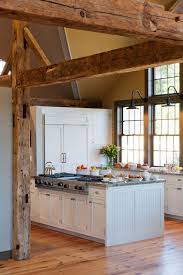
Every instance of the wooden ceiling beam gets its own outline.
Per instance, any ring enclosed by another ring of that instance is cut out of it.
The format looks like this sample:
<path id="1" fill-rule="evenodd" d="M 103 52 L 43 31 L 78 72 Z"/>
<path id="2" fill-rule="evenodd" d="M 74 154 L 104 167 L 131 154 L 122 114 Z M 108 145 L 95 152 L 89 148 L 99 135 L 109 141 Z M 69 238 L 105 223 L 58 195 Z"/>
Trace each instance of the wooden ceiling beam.
<path id="1" fill-rule="evenodd" d="M 51 65 L 51 62 L 50 61 L 41 47 L 32 33 L 27 26 L 26 28 L 25 26 L 24 31 L 24 35 L 25 39 L 27 42 L 29 46 L 38 58 L 42 64 L 47 66 Z"/>
<path id="2" fill-rule="evenodd" d="M 33 106 L 43 106 L 60 107 L 71 107 L 88 108 L 102 108 L 102 102 L 100 101 L 81 100 L 79 100 L 64 99 L 48 98 L 35 98 L 31 97 L 30 100 L 30 105 Z"/>
<path id="3" fill-rule="evenodd" d="M 77 80 L 83 78 L 87 78 L 94 77 L 102 75 L 113 74 L 117 72 L 125 73 L 149 68 L 150 67 L 154 67 L 163 64 L 169 64 L 179 62 L 183 62 L 183 46 L 179 46 L 167 45 L 166 43 L 154 42 L 147 42 L 139 44 L 125 48 L 118 49 L 90 56 L 77 59 L 70 60 L 56 65 L 52 65 L 47 67 L 43 67 L 22 72 L 19 73 L 17 83 L 18 87 L 29 87 L 44 86 L 59 83 L 63 83 L 68 82 L 72 80 Z"/>
<path id="4" fill-rule="evenodd" d="M 183 17 L 164 10 L 163 6 L 158 5 L 144 0 L 130 0 L 126 1 L 104 0 L 81 0 L 77 1 L 69 0 L 36 0 L 32 1 L 28 0 L 0 0 L 0 15 L 3 16 L 20 20 L 24 20 L 38 22 L 45 24 L 54 24 L 60 26 L 91 31 L 113 34 L 113 35 L 132 36 L 137 38 L 162 40 L 176 43 L 183 43 Z"/>
<path id="5" fill-rule="evenodd" d="M 0 87 L 12 87 L 12 84 L 11 75 L 1 75 L 0 78 Z"/>

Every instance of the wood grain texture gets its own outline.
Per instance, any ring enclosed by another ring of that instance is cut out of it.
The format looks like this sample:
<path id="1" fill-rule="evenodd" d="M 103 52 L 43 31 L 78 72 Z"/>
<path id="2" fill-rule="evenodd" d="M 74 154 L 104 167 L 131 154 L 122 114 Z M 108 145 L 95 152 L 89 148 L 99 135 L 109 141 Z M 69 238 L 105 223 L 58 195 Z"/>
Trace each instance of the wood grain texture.
<path id="1" fill-rule="evenodd" d="M 22 275 L 26 274 L 31 275 L 101 275 L 167 275 L 182 275 L 183 265 L 183 222 L 179 221 L 167 220 L 165 226 L 166 229 L 164 237 L 146 241 L 138 242 L 133 244 L 106 248 L 101 244 L 85 240 L 55 232 L 45 229 L 33 226 L 32 231 L 32 259 L 27 261 L 17 262 L 12 260 L 0 262 L 0 274 L 7 275 Z"/>
<path id="2" fill-rule="evenodd" d="M 47 66 L 51 65 L 51 62 L 50 61 L 39 44 L 34 36 L 31 32 L 28 27 L 25 27 L 24 30 L 24 36 L 29 46 L 38 58 L 40 61 L 42 65 L 46 65 Z"/>
<path id="3" fill-rule="evenodd" d="M 12 87 L 12 85 L 11 76 L 9 75 L 1 75 L 0 78 L 0 87 Z"/>
<path id="4" fill-rule="evenodd" d="M 55 83 L 61 83 L 68 82 L 72 80 L 77 80 L 83 78 L 87 78 L 110 74 L 117 72 L 125 73 L 135 71 L 170 63 L 183 62 L 183 46 L 175 46 L 164 43 L 157 42 L 147 42 L 140 44 L 124 48 L 114 50 L 86 57 L 71 60 L 60 63 L 60 64 L 43 67 L 19 73 L 18 77 L 18 81 L 17 85 L 20 87 L 42 86 L 49 85 Z"/>
<path id="5" fill-rule="evenodd" d="M 104 0 L 80 0 L 76 1 L 70 0 L 36 0 L 32 1 L 28 0 L 0 0 L 0 12 L 1 16 L 23 20 L 39 22 L 49 24 L 53 24 L 71 28 L 107 33 L 116 35 L 129 36 L 133 35 L 134 37 L 150 39 L 161 39 L 182 44 L 183 40 L 183 17 L 164 10 L 163 6 L 151 3 L 145 0 L 130 0 L 126 1 Z"/>
<path id="6" fill-rule="evenodd" d="M 13 21 L 13 35 L 12 58 L 12 99 L 13 121 L 13 257 L 18 260 L 27 259 L 30 255 L 30 150 L 30 117 L 29 94 L 28 90 L 17 88 L 17 73 L 24 70 L 28 60 L 28 53 L 24 39 L 24 28 L 27 24 L 25 22 Z"/>
<path id="7" fill-rule="evenodd" d="M 72 107 L 89 108 L 102 108 L 102 102 L 98 101 L 82 100 L 73 100 L 67 99 L 43 98 L 36 98 L 30 97 L 30 105 L 33 106 L 43 106 L 60 107 Z"/>

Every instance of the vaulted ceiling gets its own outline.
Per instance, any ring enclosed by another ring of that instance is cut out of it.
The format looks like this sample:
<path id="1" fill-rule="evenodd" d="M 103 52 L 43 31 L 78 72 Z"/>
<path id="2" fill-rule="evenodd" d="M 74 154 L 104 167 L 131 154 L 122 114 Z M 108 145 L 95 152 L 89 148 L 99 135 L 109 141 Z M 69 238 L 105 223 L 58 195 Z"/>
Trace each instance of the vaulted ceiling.
<path id="1" fill-rule="evenodd" d="M 103 34 L 78 30 L 65 29 L 67 41 L 63 41 L 64 37 L 61 33 L 63 29 L 52 26 L 46 26 L 31 24 L 31 28 L 33 33 L 48 56 L 52 63 L 57 63 L 66 59 L 65 46 L 68 42 L 71 58 L 76 58 L 97 53 L 138 43 L 138 41 L 130 38 Z M 120 74 L 102 77 L 91 79 L 84 79 L 77 82 L 78 84 L 80 98 L 85 99 L 102 99 L 109 95 L 120 79 Z M 73 98 L 75 94 L 73 93 L 73 85 L 67 84 L 61 85 L 57 85 L 41 88 L 36 88 L 31 90 L 32 95 L 40 97 L 49 96 L 56 97 Z M 0 58 L 6 60 L 10 51 L 11 39 L 11 20 L 0 18 L 0 40 L 2 41 L 0 44 Z M 164 5 L 168 10 L 176 0 L 150 0 L 152 2 Z M 34 56 L 32 54 L 32 66 L 39 66 Z M 74 88 L 77 90 L 75 84 Z"/>

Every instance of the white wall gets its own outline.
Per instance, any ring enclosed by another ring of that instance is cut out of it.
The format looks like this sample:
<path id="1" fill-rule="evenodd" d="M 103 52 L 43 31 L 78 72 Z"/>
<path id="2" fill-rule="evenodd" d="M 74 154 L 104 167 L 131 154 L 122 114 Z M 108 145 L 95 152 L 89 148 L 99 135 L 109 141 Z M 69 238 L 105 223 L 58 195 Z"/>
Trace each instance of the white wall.
<path id="1" fill-rule="evenodd" d="M 12 124 L 11 93 L 11 89 L 7 88 L 0 88 L 0 252 L 7 251 L 11 250 L 12 244 L 11 237 L 12 239 Z"/>

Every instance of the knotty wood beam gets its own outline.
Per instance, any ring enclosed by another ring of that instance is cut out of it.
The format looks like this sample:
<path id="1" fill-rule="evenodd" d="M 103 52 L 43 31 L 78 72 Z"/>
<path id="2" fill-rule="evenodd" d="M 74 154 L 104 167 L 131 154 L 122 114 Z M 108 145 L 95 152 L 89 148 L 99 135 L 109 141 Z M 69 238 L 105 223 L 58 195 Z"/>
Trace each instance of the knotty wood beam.
<path id="1" fill-rule="evenodd" d="M 158 5 L 144 0 L 130 0 L 126 1 L 106 0 L 81 0 L 77 1 L 69 0 L 36 0 L 32 1 L 28 0 L 0 0 L 0 15 L 11 18 L 15 18 L 21 20 L 25 20 L 58 25 L 65 27 L 87 30 L 125 36 L 132 36 L 145 39 L 161 39 L 175 43 L 183 42 L 183 17 L 164 10 L 163 6 Z"/>
<path id="2" fill-rule="evenodd" d="M 13 35 L 12 58 L 12 98 L 13 106 L 12 104 L 13 114 L 13 258 L 19 260 L 27 259 L 30 255 L 30 150 L 30 118 L 29 91 L 22 88 L 17 88 L 17 76 L 19 72 L 25 70 L 26 64 L 28 60 L 28 52 L 25 44 L 24 35 L 24 27 L 28 25 L 25 22 L 13 21 Z"/>
<path id="3" fill-rule="evenodd" d="M 78 100 L 62 99 L 46 98 L 31 98 L 30 101 L 30 105 L 33 106 L 43 106 L 60 107 L 72 107 L 89 108 L 100 108 L 102 107 L 102 103 L 99 101 L 80 100 Z"/>
<path id="4" fill-rule="evenodd" d="M 20 72 L 18 76 L 17 85 L 20 87 L 43 86 L 52 84 L 57 83 L 62 83 L 83 78 L 95 77 L 97 76 L 111 74 L 118 72 L 124 73 L 134 71 L 145 69 L 150 67 L 154 67 L 163 64 L 169 64 L 179 62 L 183 62 L 183 46 L 179 46 L 167 45 L 166 43 L 154 42 L 147 42 L 140 44 L 136 45 L 125 48 L 118 49 L 90 56 L 77 59 L 70 60 L 59 64 L 26 71 L 24 72 Z"/>
<path id="5" fill-rule="evenodd" d="M 0 78 L 0 87 L 12 87 L 12 85 L 11 82 L 12 84 L 11 79 L 11 75 L 1 75 Z"/>
<path id="6" fill-rule="evenodd" d="M 7 60 L 2 72 L 1 75 L 7 75 L 11 69 L 12 65 L 12 53 L 10 53 Z"/>
<path id="7" fill-rule="evenodd" d="M 49 59 L 47 57 L 43 50 L 40 46 L 36 39 L 31 32 L 28 27 L 25 27 L 24 30 L 24 36 L 29 46 L 33 51 L 37 57 L 38 57 L 42 64 L 47 66 L 51 65 L 51 63 Z"/>

